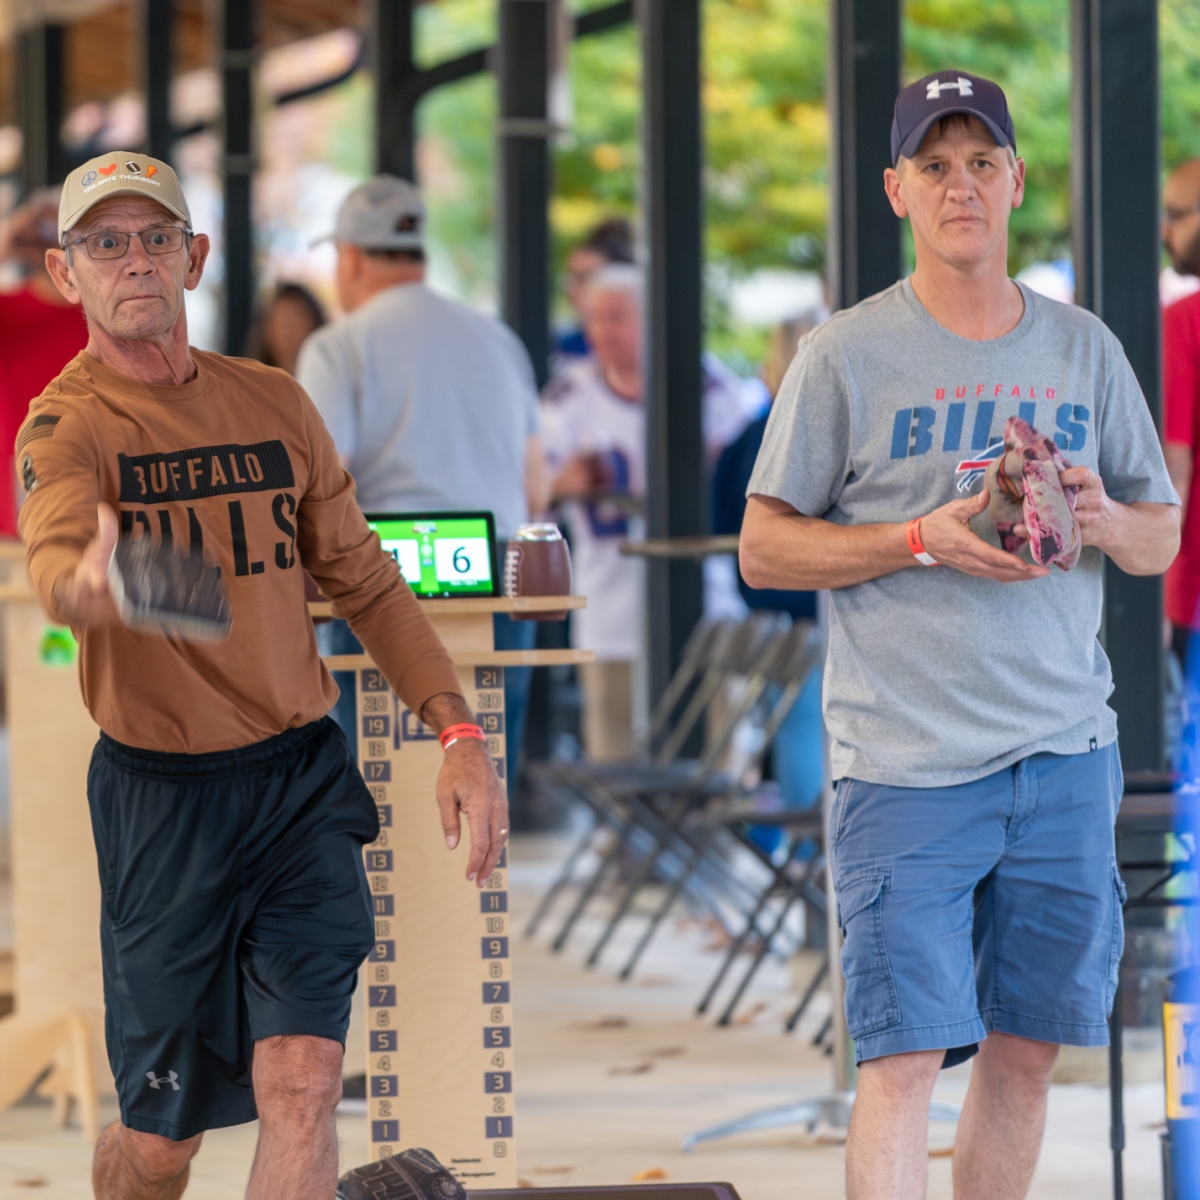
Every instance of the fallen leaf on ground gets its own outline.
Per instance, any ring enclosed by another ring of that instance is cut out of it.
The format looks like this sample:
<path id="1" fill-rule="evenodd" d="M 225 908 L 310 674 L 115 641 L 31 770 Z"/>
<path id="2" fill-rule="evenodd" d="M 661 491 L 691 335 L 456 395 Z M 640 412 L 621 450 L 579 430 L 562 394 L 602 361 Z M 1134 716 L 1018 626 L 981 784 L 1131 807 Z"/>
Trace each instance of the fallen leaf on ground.
<path id="1" fill-rule="evenodd" d="M 602 1016 L 592 1021 L 581 1023 L 578 1027 L 584 1029 L 593 1029 L 598 1030 L 627 1028 L 630 1024 L 629 1018 L 624 1016 Z"/>
<path id="2" fill-rule="evenodd" d="M 618 1065 L 609 1068 L 608 1074 L 613 1075 L 637 1075 L 646 1073 L 653 1070 L 655 1063 L 646 1061 L 637 1063 L 632 1065 Z"/>
<path id="3" fill-rule="evenodd" d="M 644 1051 L 644 1054 L 650 1057 L 663 1058 L 676 1057 L 686 1052 L 687 1048 L 685 1045 L 675 1045 L 651 1049 Z"/>
<path id="4" fill-rule="evenodd" d="M 655 1180 L 666 1180 L 668 1177 L 666 1171 L 661 1168 L 652 1168 L 647 1170 L 635 1173 L 631 1178 L 631 1182 L 643 1182 Z"/>
<path id="5" fill-rule="evenodd" d="M 518 1178 L 517 1183 L 518 1189 L 536 1189 L 537 1185 L 529 1180 Z"/>
<path id="6" fill-rule="evenodd" d="M 13 1187 L 24 1188 L 39 1188 L 49 1186 L 49 1181 L 42 1177 L 30 1177 L 32 1178 L 20 1179 L 13 1181 Z"/>
<path id="7" fill-rule="evenodd" d="M 760 1015 L 767 1010 L 768 1006 L 767 1002 L 758 1002 L 743 1014 L 731 1023 L 736 1026 L 744 1026 L 753 1022 Z"/>

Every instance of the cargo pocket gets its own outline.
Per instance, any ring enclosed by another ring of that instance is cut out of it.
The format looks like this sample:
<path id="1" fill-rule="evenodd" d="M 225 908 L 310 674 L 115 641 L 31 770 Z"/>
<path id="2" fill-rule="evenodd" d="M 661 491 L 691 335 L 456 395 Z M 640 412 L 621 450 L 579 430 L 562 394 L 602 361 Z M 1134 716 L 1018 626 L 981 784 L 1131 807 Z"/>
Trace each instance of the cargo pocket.
<path id="1" fill-rule="evenodd" d="M 1124 946 L 1124 916 L 1123 907 L 1127 897 L 1127 891 L 1114 855 L 1110 860 L 1110 867 L 1114 898 L 1114 910 L 1113 914 L 1108 977 L 1106 990 L 1105 1007 L 1106 1016 L 1111 1014 L 1119 976 L 1120 967 Z"/>
<path id="2" fill-rule="evenodd" d="M 838 922 L 844 941 L 841 958 L 845 983 L 848 1032 L 856 1039 L 885 1029 L 900 1022 L 899 1004 L 883 934 L 882 904 L 891 877 L 888 869 L 871 869 L 847 875 L 837 888 L 837 906 Z"/>

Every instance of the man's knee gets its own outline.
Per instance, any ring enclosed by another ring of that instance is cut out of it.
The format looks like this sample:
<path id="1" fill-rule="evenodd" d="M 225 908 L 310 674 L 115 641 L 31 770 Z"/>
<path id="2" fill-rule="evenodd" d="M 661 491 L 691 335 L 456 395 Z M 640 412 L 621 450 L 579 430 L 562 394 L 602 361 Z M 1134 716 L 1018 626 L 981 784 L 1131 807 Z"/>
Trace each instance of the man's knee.
<path id="1" fill-rule="evenodd" d="M 135 1130 L 124 1126 L 113 1126 L 114 1133 L 108 1135 L 119 1139 L 121 1153 L 140 1178 L 152 1183 L 166 1182 L 178 1178 L 199 1150 L 203 1134 L 181 1141 L 177 1141 L 158 1135 Z"/>
<path id="2" fill-rule="evenodd" d="M 874 1087 L 890 1094 L 905 1095 L 929 1091 L 937 1077 L 944 1057 L 944 1051 L 936 1050 L 889 1055 L 863 1062 L 859 1067 L 859 1089 Z"/>
<path id="3" fill-rule="evenodd" d="M 341 1097 L 341 1076 L 344 1053 L 341 1043 L 319 1037 L 296 1035 L 263 1039 L 255 1044 L 253 1077 L 256 1103 L 262 1117 L 302 1121 L 319 1119 L 332 1113 Z"/>
<path id="4" fill-rule="evenodd" d="M 993 1032 L 986 1039 L 980 1048 L 980 1058 L 990 1072 L 1043 1085 L 1048 1085 L 1050 1074 L 1058 1055 L 1060 1047 L 1056 1044 L 1028 1039 L 1013 1035 Z"/>

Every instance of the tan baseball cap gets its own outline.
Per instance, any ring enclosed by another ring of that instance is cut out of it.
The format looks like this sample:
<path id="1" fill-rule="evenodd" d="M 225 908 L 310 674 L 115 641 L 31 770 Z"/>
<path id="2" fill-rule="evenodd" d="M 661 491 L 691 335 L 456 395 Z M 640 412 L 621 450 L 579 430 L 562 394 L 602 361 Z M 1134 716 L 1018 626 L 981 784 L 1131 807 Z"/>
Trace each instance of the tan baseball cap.
<path id="1" fill-rule="evenodd" d="M 74 227 L 95 204 L 117 195 L 143 195 L 155 200 L 176 217 L 191 225 L 190 211 L 177 175 L 169 164 L 143 154 L 126 151 L 113 151 L 94 158 L 72 171 L 64 183 L 59 207 L 58 228 L 59 238 Z"/>

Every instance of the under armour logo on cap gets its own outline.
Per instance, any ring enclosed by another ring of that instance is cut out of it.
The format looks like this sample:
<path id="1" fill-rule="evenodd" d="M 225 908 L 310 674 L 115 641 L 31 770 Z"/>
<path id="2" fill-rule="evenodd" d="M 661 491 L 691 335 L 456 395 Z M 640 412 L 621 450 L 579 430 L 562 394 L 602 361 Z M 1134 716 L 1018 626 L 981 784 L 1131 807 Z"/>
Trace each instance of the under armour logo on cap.
<path id="1" fill-rule="evenodd" d="M 930 100 L 936 100 L 940 98 L 942 92 L 948 90 L 957 90 L 959 98 L 974 95 L 972 81 L 960 75 L 956 81 L 948 82 L 935 78 L 929 81 L 927 85 L 926 98 Z"/>
<path id="2" fill-rule="evenodd" d="M 169 1084 L 172 1089 L 177 1092 L 180 1088 L 177 1081 L 178 1077 L 177 1073 L 173 1070 L 169 1070 L 167 1076 L 161 1077 L 157 1077 L 153 1071 L 147 1071 L 146 1076 L 150 1082 L 150 1087 L 155 1090 L 161 1090 L 161 1084 Z"/>
<path id="3" fill-rule="evenodd" d="M 893 165 L 902 157 L 913 158 L 934 123 L 951 114 L 962 113 L 980 121 L 998 146 L 1016 148 L 1015 132 L 1004 92 L 997 84 L 979 76 L 957 70 L 943 70 L 924 77 L 905 88 L 897 97 L 891 131 L 891 148 Z"/>

